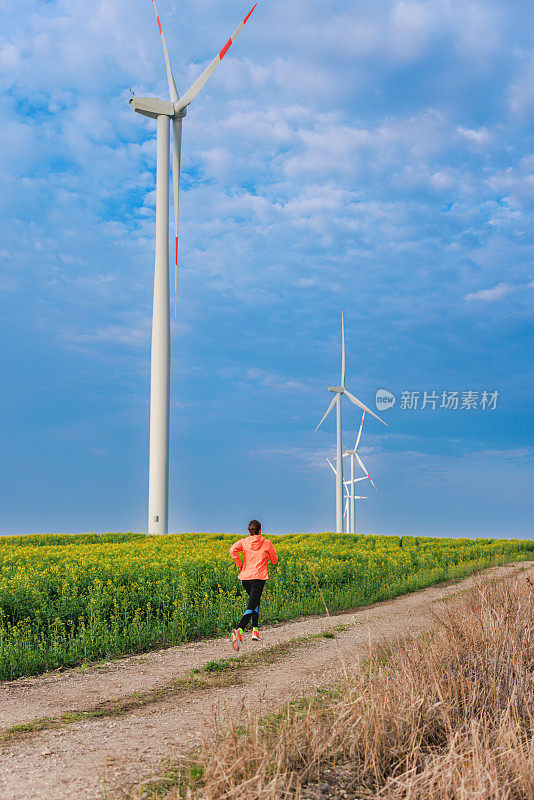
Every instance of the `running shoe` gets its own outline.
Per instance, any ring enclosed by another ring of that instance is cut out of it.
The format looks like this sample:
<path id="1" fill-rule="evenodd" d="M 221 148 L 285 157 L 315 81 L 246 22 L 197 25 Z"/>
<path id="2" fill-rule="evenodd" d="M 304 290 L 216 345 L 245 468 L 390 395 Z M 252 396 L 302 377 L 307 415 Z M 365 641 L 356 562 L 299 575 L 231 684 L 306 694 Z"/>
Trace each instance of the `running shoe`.
<path id="1" fill-rule="evenodd" d="M 261 641 L 261 638 L 258 630 L 253 630 L 252 637 L 252 641 Z"/>
<path id="2" fill-rule="evenodd" d="M 239 651 L 241 640 L 239 633 L 235 628 L 231 633 L 231 642 L 232 646 L 235 651 Z"/>

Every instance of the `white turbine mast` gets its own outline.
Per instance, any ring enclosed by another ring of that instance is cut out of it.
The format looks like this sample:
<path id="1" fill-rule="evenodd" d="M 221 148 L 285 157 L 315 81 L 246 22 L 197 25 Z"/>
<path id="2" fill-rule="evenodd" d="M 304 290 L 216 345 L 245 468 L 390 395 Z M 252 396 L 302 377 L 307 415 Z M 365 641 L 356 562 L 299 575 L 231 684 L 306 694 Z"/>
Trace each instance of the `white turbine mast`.
<path id="1" fill-rule="evenodd" d="M 162 43 L 170 97 L 168 101 L 147 97 L 132 97 L 129 101 L 135 112 L 157 120 L 156 229 L 154 288 L 151 353 L 150 432 L 148 533 L 153 534 L 168 534 L 170 380 L 169 217 L 169 124 L 172 120 L 173 134 L 172 162 L 175 226 L 175 315 L 177 299 L 178 232 L 182 121 L 186 114 L 187 107 L 203 87 L 235 40 L 257 5 L 253 7 L 215 57 L 183 96 L 179 97 L 171 67 L 162 25 L 154 0 L 152 0 Z"/>
<path id="2" fill-rule="evenodd" d="M 354 533 L 354 530 L 351 530 L 350 526 L 349 515 L 349 504 L 351 500 L 351 495 L 346 493 L 345 500 L 344 518 L 345 522 L 345 533 Z M 368 499 L 366 496 L 354 496 L 354 500 L 359 500 Z"/>
<path id="3" fill-rule="evenodd" d="M 375 491 L 378 491 L 360 456 L 357 451 L 361 436 L 365 415 L 364 410 L 362 417 L 355 444 L 353 449 L 345 451 L 344 456 L 350 456 L 351 470 L 351 479 L 345 483 L 351 486 L 350 493 L 351 500 L 350 503 L 350 532 L 355 534 L 355 504 L 354 500 L 357 499 L 354 495 L 354 485 L 357 481 L 369 479 Z M 359 478 L 354 478 L 354 462 L 356 458 L 365 475 Z"/>
<path id="4" fill-rule="evenodd" d="M 353 509 L 350 518 L 350 523 L 348 511 L 352 508 L 352 501 L 367 499 L 367 497 L 354 495 L 354 484 L 360 481 L 370 479 L 370 477 L 367 473 L 363 476 L 355 478 L 353 476 L 353 468 L 351 463 L 351 480 L 343 481 L 343 486 L 345 490 L 345 503 L 343 515 L 343 518 L 345 522 L 344 529 L 345 533 L 355 533 L 355 514 Z M 337 471 L 329 458 L 325 458 L 334 473 L 337 477 Z"/>
<path id="5" fill-rule="evenodd" d="M 337 414 L 336 482 L 336 532 L 343 533 L 343 476 L 342 445 L 342 418 L 341 399 L 344 394 L 352 403 L 371 415 L 388 427 L 386 423 L 377 415 L 347 390 L 345 386 L 345 352 L 344 319 L 342 310 L 341 321 L 341 347 L 342 351 L 341 366 L 341 385 L 328 387 L 328 391 L 335 393 L 324 415 L 315 429 L 317 431 L 336 404 Z"/>

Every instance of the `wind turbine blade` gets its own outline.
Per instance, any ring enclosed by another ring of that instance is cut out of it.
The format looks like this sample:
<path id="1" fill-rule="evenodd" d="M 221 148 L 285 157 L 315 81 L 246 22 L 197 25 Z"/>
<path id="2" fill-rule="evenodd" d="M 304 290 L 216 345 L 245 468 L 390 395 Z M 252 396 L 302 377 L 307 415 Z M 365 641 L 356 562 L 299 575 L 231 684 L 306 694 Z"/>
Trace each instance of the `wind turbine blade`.
<path id="1" fill-rule="evenodd" d="M 315 432 L 317 431 L 324 421 L 333 408 L 336 402 L 337 396 L 337 394 L 335 394 L 332 399 L 323 417 L 317 426 L 315 430 Z"/>
<path id="2" fill-rule="evenodd" d="M 371 410 L 360 401 L 356 397 L 346 390 L 345 389 L 344 393 L 352 403 L 359 407 L 366 412 L 371 414 L 374 417 L 381 422 L 387 427 L 389 427 L 387 423 L 386 423 Z"/>
<path id="3" fill-rule="evenodd" d="M 354 450 L 355 451 L 356 451 L 360 440 L 363 424 L 365 415 L 365 411 L 364 410 L 362 417 L 355 445 Z"/>
<path id="4" fill-rule="evenodd" d="M 239 34 L 253 12 L 257 4 L 255 4 L 251 10 L 243 20 L 216 56 L 187 91 L 175 106 L 176 111 L 183 110 L 193 100 L 203 87 L 209 78 L 213 73 Z"/>
<path id="5" fill-rule="evenodd" d="M 155 2 L 155 0 L 152 0 L 153 5 L 162 42 L 169 89 L 170 99 L 173 103 L 179 100 L 179 97 L 170 64 L 165 38 L 163 31 L 162 26 Z"/>
<path id="6" fill-rule="evenodd" d="M 330 460 L 331 459 L 326 458 L 326 459 L 328 463 L 332 469 L 335 475 L 337 475 L 337 471 Z"/>
<path id="7" fill-rule="evenodd" d="M 344 322 L 343 309 L 342 311 L 342 355 L 341 378 L 341 387 L 344 388 L 345 386 L 345 345 L 344 326 Z"/>
<path id="8" fill-rule="evenodd" d="M 177 309 L 177 282 L 178 260 L 178 241 L 179 219 L 179 202 L 180 184 L 181 152 L 182 119 L 178 117 L 173 119 L 173 140 L 172 163 L 173 189 L 175 224 L 175 318 Z"/>
<path id="9" fill-rule="evenodd" d="M 356 453 L 355 456 L 362 469 L 365 473 L 367 476 L 368 474 L 368 472 L 360 456 Z"/>
<path id="10" fill-rule="evenodd" d="M 365 472 L 367 477 L 370 481 L 376 491 L 378 490 L 377 489 L 374 483 L 367 470 L 358 454 L 356 452 L 355 456 L 364 472 Z"/>

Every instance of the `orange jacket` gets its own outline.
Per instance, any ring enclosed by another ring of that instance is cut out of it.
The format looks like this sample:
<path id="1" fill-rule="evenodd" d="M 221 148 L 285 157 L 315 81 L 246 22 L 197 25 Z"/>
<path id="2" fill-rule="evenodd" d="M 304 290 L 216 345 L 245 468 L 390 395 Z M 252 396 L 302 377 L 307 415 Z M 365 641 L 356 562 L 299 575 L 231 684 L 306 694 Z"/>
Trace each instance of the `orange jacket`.
<path id="1" fill-rule="evenodd" d="M 267 566 L 267 561 L 270 561 L 274 566 L 278 561 L 278 557 L 271 541 L 258 534 L 254 534 L 241 539 L 230 547 L 230 554 L 241 571 L 238 576 L 240 580 L 268 579 Z M 243 565 L 238 553 L 243 552 Z"/>

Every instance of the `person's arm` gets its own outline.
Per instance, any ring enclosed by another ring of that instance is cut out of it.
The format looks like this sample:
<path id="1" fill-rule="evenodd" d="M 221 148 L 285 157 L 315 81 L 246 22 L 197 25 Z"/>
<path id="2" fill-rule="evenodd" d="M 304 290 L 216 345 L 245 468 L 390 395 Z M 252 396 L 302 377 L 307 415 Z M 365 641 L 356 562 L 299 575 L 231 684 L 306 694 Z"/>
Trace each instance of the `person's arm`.
<path id="1" fill-rule="evenodd" d="M 270 562 L 275 566 L 278 562 L 278 557 L 276 553 L 273 545 L 271 541 L 270 543 L 269 552 L 268 557 Z"/>
<path id="2" fill-rule="evenodd" d="M 235 562 L 239 570 L 241 571 L 243 567 L 239 553 L 243 551 L 243 547 L 242 540 L 240 540 L 233 544 L 230 549 L 230 554 L 232 558 Z"/>

